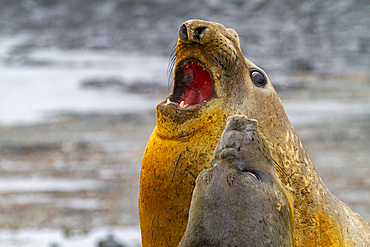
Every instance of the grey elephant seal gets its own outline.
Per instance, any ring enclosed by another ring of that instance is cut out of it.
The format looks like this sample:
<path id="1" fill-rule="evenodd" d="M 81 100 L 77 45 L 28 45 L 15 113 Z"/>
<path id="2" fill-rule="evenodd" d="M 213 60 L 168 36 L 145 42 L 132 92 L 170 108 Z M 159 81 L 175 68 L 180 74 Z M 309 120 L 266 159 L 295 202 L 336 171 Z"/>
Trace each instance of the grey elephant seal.
<path id="1" fill-rule="evenodd" d="M 294 221 L 293 216 L 293 194 L 283 186 L 274 168 L 271 152 L 264 138 L 257 128 L 257 120 L 251 120 L 244 116 L 238 115 L 229 118 L 225 129 L 215 150 L 212 167 L 202 172 L 197 178 L 191 204 L 188 224 L 183 238 L 179 247 L 214 246 L 293 246 L 294 239 L 293 234 Z"/>

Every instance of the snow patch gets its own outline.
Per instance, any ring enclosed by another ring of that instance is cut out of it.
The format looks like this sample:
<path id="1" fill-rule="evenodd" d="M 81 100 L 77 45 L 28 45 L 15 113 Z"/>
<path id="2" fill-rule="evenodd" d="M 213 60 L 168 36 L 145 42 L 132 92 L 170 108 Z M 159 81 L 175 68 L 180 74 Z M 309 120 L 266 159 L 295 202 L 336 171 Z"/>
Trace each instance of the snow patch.
<path id="1" fill-rule="evenodd" d="M 0 230 L 0 246 L 15 247 L 48 247 L 53 245 L 60 247 L 94 247 L 98 246 L 98 242 L 107 238 L 108 234 L 112 234 L 116 241 L 128 247 L 136 247 L 141 246 L 140 231 L 138 227 L 131 227 L 129 228 L 116 228 L 112 229 L 108 228 L 100 228 L 94 229 L 87 233 L 88 234 L 72 238 L 66 238 L 61 231 L 55 230 L 40 230 L 28 229 L 16 231 L 6 230 Z"/>
<path id="2" fill-rule="evenodd" d="M 0 193 L 23 192 L 71 192 L 91 190 L 102 188 L 104 184 L 102 182 L 95 180 L 76 180 L 68 179 L 46 178 L 29 178 L 16 177 L 12 178 L 0 178 Z"/>

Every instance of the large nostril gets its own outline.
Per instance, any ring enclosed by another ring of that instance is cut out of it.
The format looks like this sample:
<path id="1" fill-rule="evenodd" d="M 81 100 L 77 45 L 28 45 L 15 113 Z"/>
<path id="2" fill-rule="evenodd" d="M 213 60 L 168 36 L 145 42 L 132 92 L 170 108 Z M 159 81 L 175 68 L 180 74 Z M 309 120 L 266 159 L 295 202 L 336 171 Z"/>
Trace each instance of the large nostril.
<path id="1" fill-rule="evenodd" d="M 185 41 L 189 41 L 188 40 L 187 28 L 185 24 L 184 24 L 182 25 L 181 26 L 179 32 L 180 38 Z"/>
<path id="2" fill-rule="evenodd" d="M 193 35 L 193 39 L 198 42 L 200 42 L 201 39 L 204 35 L 204 31 L 208 28 L 206 27 L 199 27 L 195 29 Z"/>

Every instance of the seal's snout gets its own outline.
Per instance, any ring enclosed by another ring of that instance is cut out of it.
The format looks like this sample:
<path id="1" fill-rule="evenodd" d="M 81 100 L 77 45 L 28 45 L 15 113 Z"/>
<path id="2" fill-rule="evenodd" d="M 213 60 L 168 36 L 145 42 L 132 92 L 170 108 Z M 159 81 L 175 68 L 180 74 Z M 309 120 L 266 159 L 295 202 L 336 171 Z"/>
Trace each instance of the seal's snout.
<path id="1" fill-rule="evenodd" d="M 200 21 L 195 21 L 191 20 L 184 23 L 180 26 L 179 33 L 179 37 L 182 41 L 187 42 L 195 42 L 203 44 L 208 42 L 212 39 L 211 35 L 211 31 L 207 24 L 208 23 L 204 21 L 198 22 Z"/>
<path id="2" fill-rule="evenodd" d="M 257 121 L 252 119 L 248 119 L 245 115 L 236 115 L 228 118 L 227 124 L 223 133 L 221 137 L 218 145 L 216 148 L 216 153 L 218 149 L 220 151 L 226 148 L 234 148 L 239 151 L 241 148 L 246 146 L 254 142 L 254 137 L 257 133 Z"/>
<path id="3" fill-rule="evenodd" d="M 228 147 L 224 148 L 220 153 L 220 158 L 223 159 L 234 159 L 238 157 L 239 155 L 240 157 L 240 155 L 236 148 Z"/>
<path id="4" fill-rule="evenodd" d="M 258 123 L 257 120 L 252 119 L 248 119 L 246 116 L 242 115 L 236 115 L 231 117 L 230 117 L 227 122 L 227 127 L 226 125 L 225 131 L 228 131 L 233 130 L 245 132 L 246 131 L 256 131 Z"/>
<path id="5" fill-rule="evenodd" d="M 260 146 L 262 140 L 259 136 L 260 134 L 257 128 L 258 123 L 257 120 L 249 119 L 243 115 L 236 115 L 229 118 L 225 129 L 215 150 L 215 156 L 214 163 L 220 162 L 221 166 L 235 167 L 240 171 L 261 182 L 262 178 L 259 173 L 266 168 L 260 165 L 262 164 L 269 164 L 265 156 L 261 153 Z"/>

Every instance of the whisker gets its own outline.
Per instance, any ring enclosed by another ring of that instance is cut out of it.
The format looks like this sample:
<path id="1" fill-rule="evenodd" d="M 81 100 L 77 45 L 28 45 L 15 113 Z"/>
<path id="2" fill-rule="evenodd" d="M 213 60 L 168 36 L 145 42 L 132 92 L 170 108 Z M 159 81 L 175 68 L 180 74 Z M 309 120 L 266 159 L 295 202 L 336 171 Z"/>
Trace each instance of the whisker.
<path id="1" fill-rule="evenodd" d="M 239 34 L 238 33 L 239 39 L 241 38 L 244 39 L 247 39 L 247 36 Z"/>
<path id="2" fill-rule="evenodd" d="M 174 68 L 176 64 L 176 60 L 180 53 L 181 52 L 185 49 L 186 49 L 188 45 L 182 45 L 182 47 L 181 48 L 177 50 L 177 46 L 175 45 L 171 53 L 169 61 L 168 70 L 167 68 L 168 74 L 168 90 L 169 90 L 173 80 L 171 80 L 173 75 L 174 75 Z"/>
<path id="3" fill-rule="evenodd" d="M 176 44 L 172 47 L 169 59 L 169 65 L 167 69 L 168 72 L 170 68 L 170 63 L 171 65 L 176 58 L 176 56 L 175 56 L 177 44 Z"/>
<path id="4" fill-rule="evenodd" d="M 168 78 L 168 92 L 170 89 L 171 81 L 173 75 L 173 71 L 176 60 L 176 52 L 177 42 L 172 48 L 171 53 L 169 59 L 169 63 L 167 68 Z"/>

